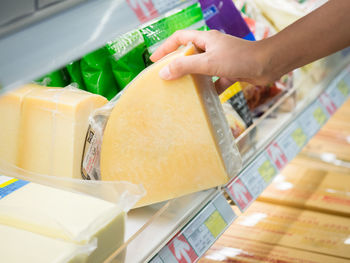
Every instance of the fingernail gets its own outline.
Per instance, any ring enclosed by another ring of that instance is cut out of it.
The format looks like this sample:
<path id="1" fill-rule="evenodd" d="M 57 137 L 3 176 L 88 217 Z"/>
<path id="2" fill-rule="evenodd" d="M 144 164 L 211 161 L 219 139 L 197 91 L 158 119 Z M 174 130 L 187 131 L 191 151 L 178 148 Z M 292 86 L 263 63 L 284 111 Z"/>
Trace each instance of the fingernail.
<path id="1" fill-rule="evenodd" d="M 166 66 L 164 67 L 159 71 L 159 75 L 162 79 L 166 80 L 170 79 L 170 73 L 169 68 L 170 67 Z"/>

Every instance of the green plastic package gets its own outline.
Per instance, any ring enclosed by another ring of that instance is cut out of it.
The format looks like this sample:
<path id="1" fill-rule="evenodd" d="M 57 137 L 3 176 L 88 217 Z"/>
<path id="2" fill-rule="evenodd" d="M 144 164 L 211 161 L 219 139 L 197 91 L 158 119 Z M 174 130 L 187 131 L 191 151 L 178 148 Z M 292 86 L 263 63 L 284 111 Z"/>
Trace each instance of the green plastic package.
<path id="1" fill-rule="evenodd" d="M 37 80 L 35 81 L 37 82 L 41 85 L 51 87 L 63 87 L 67 86 L 70 82 L 70 79 L 68 73 L 65 68 L 64 68 L 52 72 L 44 76 Z"/>
<path id="2" fill-rule="evenodd" d="M 176 31 L 182 29 L 208 30 L 204 20 L 201 8 L 199 3 L 195 3 L 188 6 L 181 10 L 167 15 L 141 28 L 141 32 L 144 38 L 144 40 L 150 54 L 154 52 L 160 44 Z"/>
<path id="3" fill-rule="evenodd" d="M 109 53 L 105 47 L 99 49 L 86 55 L 81 59 L 80 64 L 81 69 L 82 77 L 84 81 L 87 91 L 104 96 L 109 100 L 113 98 L 117 93 L 120 89 L 113 76 L 112 70 L 109 58 Z"/>
<path id="4" fill-rule="evenodd" d="M 149 56 L 146 49 L 142 34 L 137 30 L 130 32 L 125 34 L 112 41 L 107 43 L 106 47 L 109 52 L 110 56 L 109 57 L 114 77 L 120 87 L 123 88 L 130 82 L 144 69 L 145 69 L 148 63 L 147 59 Z"/>
<path id="5" fill-rule="evenodd" d="M 80 60 L 69 63 L 66 67 L 67 71 L 70 77 L 72 83 L 76 83 L 78 86 L 77 88 L 84 90 L 86 90 L 85 84 L 81 74 Z"/>

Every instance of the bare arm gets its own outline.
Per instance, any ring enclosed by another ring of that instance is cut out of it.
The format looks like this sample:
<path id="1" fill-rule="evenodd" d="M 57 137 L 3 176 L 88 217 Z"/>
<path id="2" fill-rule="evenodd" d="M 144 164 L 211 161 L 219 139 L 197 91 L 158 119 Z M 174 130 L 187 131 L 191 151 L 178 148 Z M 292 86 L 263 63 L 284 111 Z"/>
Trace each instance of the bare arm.
<path id="1" fill-rule="evenodd" d="M 196 31 L 178 31 L 167 40 L 150 58 L 155 62 L 165 55 L 175 50 L 181 45 L 193 42 L 203 53 L 196 55 L 177 59 L 171 64 L 160 72 L 160 76 L 165 79 L 173 79 L 189 73 L 195 73 L 220 76 L 220 80 L 215 84 L 219 92 L 235 81 L 240 80 L 255 84 L 264 85 L 277 79 L 287 72 L 342 49 L 350 45 L 350 0 L 331 0 L 318 9 L 294 23 L 272 37 L 261 41 L 251 42 L 223 34 L 217 31 L 200 32 Z"/>

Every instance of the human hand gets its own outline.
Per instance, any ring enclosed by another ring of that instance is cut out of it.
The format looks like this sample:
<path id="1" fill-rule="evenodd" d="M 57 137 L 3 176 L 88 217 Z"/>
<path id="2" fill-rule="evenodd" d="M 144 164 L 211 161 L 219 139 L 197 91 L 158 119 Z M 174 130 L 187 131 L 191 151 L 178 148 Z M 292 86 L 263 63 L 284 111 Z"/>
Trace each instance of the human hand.
<path id="1" fill-rule="evenodd" d="M 166 40 L 154 53 L 151 57 L 151 61 L 157 61 L 169 53 L 174 51 L 180 46 L 191 42 L 204 53 L 178 58 L 168 65 L 159 72 L 160 77 L 167 80 L 175 79 L 187 74 L 201 74 L 220 77 L 218 81 L 216 81 L 215 86 L 219 94 L 236 81 L 243 81 L 258 85 L 264 85 L 270 83 L 271 79 L 264 75 L 265 65 L 267 61 L 264 50 L 263 45 L 259 42 L 248 41 L 225 34 L 215 30 L 208 31 L 184 30 L 179 30 Z"/>

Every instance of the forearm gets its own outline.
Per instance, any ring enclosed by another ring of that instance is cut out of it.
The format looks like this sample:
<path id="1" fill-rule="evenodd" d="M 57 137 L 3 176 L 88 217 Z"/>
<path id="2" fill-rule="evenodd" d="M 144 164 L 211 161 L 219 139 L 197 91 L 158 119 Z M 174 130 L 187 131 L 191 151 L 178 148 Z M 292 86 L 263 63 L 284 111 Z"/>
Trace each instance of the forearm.
<path id="1" fill-rule="evenodd" d="M 261 51 L 264 55 L 264 61 L 265 65 L 262 74 L 267 74 L 269 79 L 275 79 L 292 70 L 342 49 L 350 45 L 350 0 L 331 0 L 323 6 L 289 26 L 271 38 L 261 41 Z"/>

